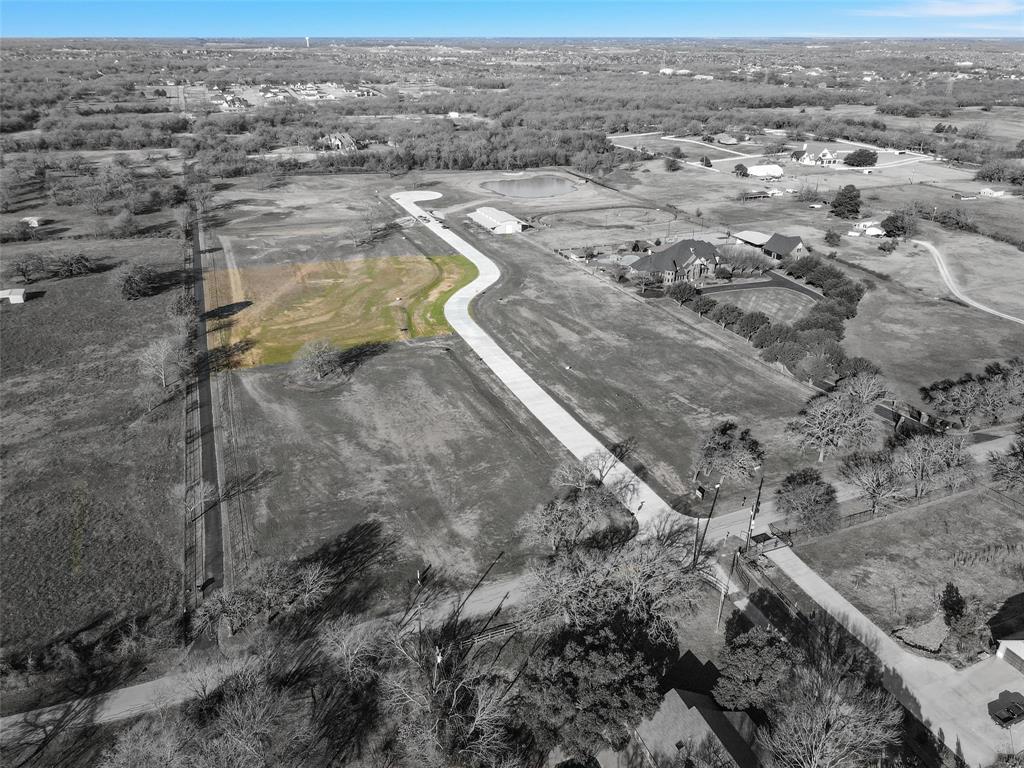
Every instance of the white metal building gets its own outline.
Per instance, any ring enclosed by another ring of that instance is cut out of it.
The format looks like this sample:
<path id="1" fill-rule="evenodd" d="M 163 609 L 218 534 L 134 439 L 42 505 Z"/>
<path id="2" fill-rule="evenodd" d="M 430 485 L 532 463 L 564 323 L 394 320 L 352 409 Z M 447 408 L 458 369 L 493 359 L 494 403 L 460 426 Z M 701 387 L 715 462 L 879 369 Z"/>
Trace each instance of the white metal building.
<path id="1" fill-rule="evenodd" d="M 764 165 L 757 165 L 749 167 L 747 171 L 750 176 L 760 178 L 773 179 L 782 178 L 784 174 L 783 170 L 779 165 L 773 164 L 768 164 Z"/>
<path id="2" fill-rule="evenodd" d="M 504 234 L 521 232 L 525 226 L 523 222 L 510 214 L 492 207 L 482 207 L 468 215 L 472 220 L 496 234 Z"/>

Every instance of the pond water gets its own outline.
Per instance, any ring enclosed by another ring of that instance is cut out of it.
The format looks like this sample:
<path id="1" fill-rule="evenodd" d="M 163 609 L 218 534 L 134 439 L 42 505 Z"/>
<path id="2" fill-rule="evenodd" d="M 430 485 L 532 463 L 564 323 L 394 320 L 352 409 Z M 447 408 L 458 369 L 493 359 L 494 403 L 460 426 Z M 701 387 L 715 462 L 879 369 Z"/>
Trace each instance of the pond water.
<path id="1" fill-rule="evenodd" d="M 486 182 L 480 185 L 491 191 L 507 196 L 527 198 L 547 197 L 564 194 L 575 190 L 576 186 L 570 181 L 562 177 L 550 175 L 542 175 L 523 178 L 507 179 Z"/>

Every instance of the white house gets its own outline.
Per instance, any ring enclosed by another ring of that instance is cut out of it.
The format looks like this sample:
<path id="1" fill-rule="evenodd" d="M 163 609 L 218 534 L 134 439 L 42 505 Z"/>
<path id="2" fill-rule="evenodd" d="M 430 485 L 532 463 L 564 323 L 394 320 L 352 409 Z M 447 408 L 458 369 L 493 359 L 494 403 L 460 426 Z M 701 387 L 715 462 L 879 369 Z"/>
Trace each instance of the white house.
<path id="1" fill-rule="evenodd" d="M 839 164 L 839 156 L 826 148 L 819 153 L 815 159 L 815 164 L 829 166 Z"/>
<path id="2" fill-rule="evenodd" d="M 492 207 L 482 207 L 469 214 L 469 218 L 478 224 L 496 234 L 505 234 L 521 232 L 525 226 L 523 222 L 510 214 Z"/>
<path id="3" fill-rule="evenodd" d="M 6 297 L 10 304 L 20 304 L 25 302 L 25 289 L 4 289 L 0 291 L 0 302 Z"/>
<path id="4" fill-rule="evenodd" d="M 997 191 L 990 188 L 983 188 L 979 193 L 980 196 L 985 197 L 1002 197 L 1006 194 L 1004 190 L 999 190 Z"/>
<path id="5" fill-rule="evenodd" d="M 783 177 L 784 172 L 780 165 L 773 164 L 751 166 L 747 170 L 748 174 L 753 177 L 767 179 L 778 179 Z"/>

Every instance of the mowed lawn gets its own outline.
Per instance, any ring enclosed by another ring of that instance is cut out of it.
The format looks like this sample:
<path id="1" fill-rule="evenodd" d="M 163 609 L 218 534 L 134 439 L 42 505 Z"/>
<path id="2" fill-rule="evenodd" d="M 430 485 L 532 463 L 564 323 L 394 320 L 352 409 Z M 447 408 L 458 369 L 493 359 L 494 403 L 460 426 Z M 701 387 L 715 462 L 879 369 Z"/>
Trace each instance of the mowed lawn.
<path id="1" fill-rule="evenodd" d="M 790 290 L 777 288 L 765 288 L 717 292 L 708 295 L 720 303 L 734 304 L 745 312 L 760 311 L 764 313 L 774 322 L 791 323 L 803 316 L 815 302 L 811 297 Z"/>
<path id="2" fill-rule="evenodd" d="M 180 590 L 181 521 L 172 502 L 172 486 L 181 480 L 181 400 L 172 401 L 147 414 L 135 391 L 142 383 L 134 354 L 155 338 L 172 333 L 167 309 L 174 291 L 130 302 L 123 299 L 108 273 L 44 281 L 27 287 L 46 293 L 22 305 L 0 307 L 3 359 L 0 377 L 4 436 L 0 522 L 2 530 L 2 641 L 11 651 L 133 616 L 168 610 Z M 123 261 L 150 264 L 162 272 L 180 268 L 179 245 L 174 240 L 72 241 L 4 247 L 4 265 L 28 253 L 83 253 L 112 267 Z M 8 273 L 4 285 L 18 285 Z"/>
<path id="3" fill-rule="evenodd" d="M 1005 601 L 1023 591 L 1021 576 L 1024 528 L 1021 517 L 979 493 L 972 492 L 893 514 L 869 525 L 847 529 L 796 548 L 797 554 L 860 610 L 886 630 L 928 619 L 938 610 L 938 599 L 948 581 L 956 584 L 965 598 L 975 599 L 988 606 L 985 617 L 992 616 Z"/>
<path id="4" fill-rule="evenodd" d="M 436 336 L 452 333 L 443 315 L 444 304 L 455 291 L 476 277 L 476 268 L 461 255 L 429 256 L 412 255 L 340 260 L 279 263 L 218 270 L 208 275 L 207 309 L 242 302 L 252 302 L 235 316 L 230 333 L 232 342 L 248 340 L 254 344 L 245 361 L 251 365 L 288 363 L 307 341 L 324 339 L 341 348 L 367 343 Z"/>

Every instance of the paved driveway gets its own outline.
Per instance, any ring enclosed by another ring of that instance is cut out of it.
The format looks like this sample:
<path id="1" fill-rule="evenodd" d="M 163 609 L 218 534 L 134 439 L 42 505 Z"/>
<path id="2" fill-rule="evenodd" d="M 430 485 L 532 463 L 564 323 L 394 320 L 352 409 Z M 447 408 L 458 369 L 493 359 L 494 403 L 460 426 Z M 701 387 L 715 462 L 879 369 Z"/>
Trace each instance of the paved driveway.
<path id="1" fill-rule="evenodd" d="M 943 662 L 922 657 L 907 651 L 866 617 L 800 559 L 790 548 L 769 552 L 768 557 L 784 573 L 877 656 L 884 669 L 883 679 L 886 687 L 901 703 L 946 744 L 951 751 L 962 756 L 968 765 L 980 767 L 991 765 L 999 754 L 1024 744 L 1024 722 L 1009 729 L 1000 728 L 989 716 L 987 705 L 1005 690 L 1024 690 L 1024 676 L 1004 661 L 993 656 L 964 670 L 956 670 Z"/>

